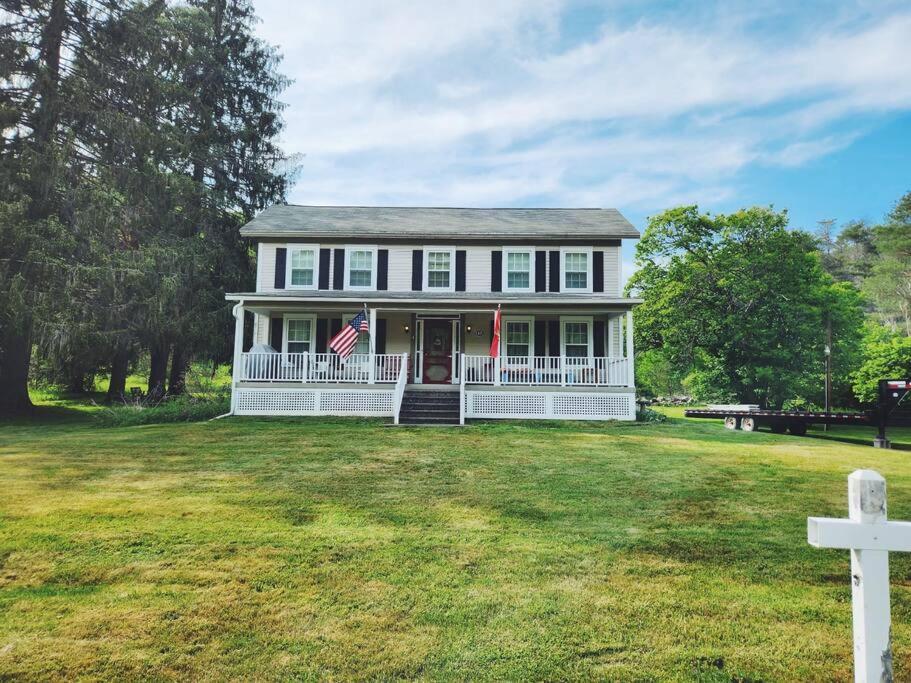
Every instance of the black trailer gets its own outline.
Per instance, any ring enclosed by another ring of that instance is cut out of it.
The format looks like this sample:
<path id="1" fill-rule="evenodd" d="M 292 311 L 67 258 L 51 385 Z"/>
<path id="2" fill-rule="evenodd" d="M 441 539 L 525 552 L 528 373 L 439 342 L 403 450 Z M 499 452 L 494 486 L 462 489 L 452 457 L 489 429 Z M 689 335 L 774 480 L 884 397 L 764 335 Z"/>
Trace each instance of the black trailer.
<path id="1" fill-rule="evenodd" d="M 911 379 L 893 380 L 880 380 L 878 387 L 878 401 L 875 409 L 863 412 L 841 413 L 806 411 L 743 410 L 723 408 L 685 410 L 686 417 L 723 419 L 726 428 L 750 431 L 765 427 L 776 433 L 788 432 L 800 436 L 805 435 L 810 424 L 871 426 L 878 430 L 873 446 L 887 448 L 891 445 L 886 436 L 886 427 L 911 426 Z"/>

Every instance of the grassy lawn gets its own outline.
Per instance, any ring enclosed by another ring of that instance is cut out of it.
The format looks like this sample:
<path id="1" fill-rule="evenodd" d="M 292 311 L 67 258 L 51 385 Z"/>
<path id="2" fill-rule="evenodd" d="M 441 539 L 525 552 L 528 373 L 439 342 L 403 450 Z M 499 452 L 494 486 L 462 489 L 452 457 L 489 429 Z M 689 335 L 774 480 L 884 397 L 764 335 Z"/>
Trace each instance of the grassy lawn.
<path id="1" fill-rule="evenodd" d="M 848 553 L 811 549 L 806 542 L 807 515 L 846 516 L 846 475 L 857 467 L 876 467 L 889 481 L 890 517 L 911 520 L 911 431 L 892 432 L 900 448 L 887 453 L 867 447 L 872 430 L 845 430 L 807 437 L 724 431 L 719 422 L 673 419 L 658 425 L 481 424 L 462 429 L 389 429 L 376 422 L 256 419 L 101 429 L 80 415 L 64 419 L 0 427 L 0 678 L 336 678 L 700 680 L 850 680 L 852 663 Z M 893 555 L 893 625 L 897 680 L 911 680 L 911 560 Z"/>

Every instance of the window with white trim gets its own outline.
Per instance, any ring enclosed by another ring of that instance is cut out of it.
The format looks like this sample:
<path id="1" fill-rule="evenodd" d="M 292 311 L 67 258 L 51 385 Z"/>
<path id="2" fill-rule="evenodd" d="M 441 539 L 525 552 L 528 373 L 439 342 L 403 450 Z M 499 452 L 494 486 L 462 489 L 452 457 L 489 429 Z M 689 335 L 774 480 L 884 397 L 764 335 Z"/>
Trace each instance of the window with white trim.
<path id="1" fill-rule="evenodd" d="M 425 288 L 431 290 L 438 290 L 453 291 L 454 285 L 453 269 L 454 265 L 454 249 L 428 249 L 425 253 Z"/>
<path id="2" fill-rule="evenodd" d="M 312 348 L 314 325 L 314 319 L 311 317 L 286 317 L 284 326 L 285 334 L 284 353 L 299 353 L 310 352 Z"/>
<path id="3" fill-rule="evenodd" d="M 563 252 L 563 286 L 565 290 L 591 291 L 591 252 L 584 250 L 567 250 Z"/>
<path id="4" fill-rule="evenodd" d="M 359 332 L 354 349 L 352 353 L 357 354 L 370 354 L 370 332 Z M 343 317 L 343 324 L 347 325 L 349 321 L 355 317 L 358 313 L 353 313 Z"/>
<path id="5" fill-rule="evenodd" d="M 289 247 L 288 270 L 286 279 L 289 288 L 299 288 L 304 289 L 315 288 L 318 276 L 318 266 L 317 249 L 313 247 Z"/>
<path id="6" fill-rule="evenodd" d="M 370 290 L 375 289 L 375 279 L 376 271 L 375 264 L 376 249 L 348 249 L 346 263 L 347 274 L 346 281 L 346 289 L 361 289 Z"/>
<path id="7" fill-rule="evenodd" d="M 593 331 L 592 318 L 571 318 L 561 320 L 562 328 L 561 351 L 562 355 L 568 358 L 590 358 L 593 345 L 592 337 Z"/>
<path id="8" fill-rule="evenodd" d="M 504 337 L 505 345 L 505 354 L 507 358 L 528 358 L 532 356 L 533 350 L 533 322 L 529 319 L 505 319 L 505 333 Z"/>
<path id="9" fill-rule="evenodd" d="M 520 250 L 504 249 L 504 281 L 506 290 L 519 291 L 530 291 L 532 287 L 532 279 L 533 251 L 524 249 Z"/>

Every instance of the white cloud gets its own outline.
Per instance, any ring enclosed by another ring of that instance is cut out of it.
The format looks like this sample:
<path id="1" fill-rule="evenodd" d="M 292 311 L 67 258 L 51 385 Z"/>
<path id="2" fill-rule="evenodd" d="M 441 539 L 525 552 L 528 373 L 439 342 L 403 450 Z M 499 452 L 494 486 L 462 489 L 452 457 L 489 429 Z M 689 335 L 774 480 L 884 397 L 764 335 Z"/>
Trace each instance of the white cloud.
<path id="1" fill-rule="evenodd" d="M 560 20 L 567 7 L 557 0 L 462 0 L 444 3 L 385 1 L 287 3 L 262 0 L 256 4 L 264 20 L 259 32 L 285 52 L 284 70 L 296 81 L 284 97 L 289 104 L 284 142 L 288 151 L 307 154 L 292 200 L 310 202 L 502 205 L 524 203 L 655 208 L 678 201 L 706 202 L 737 196 L 739 173 L 754 164 L 796 166 L 847 146 L 862 132 L 850 120 L 859 113 L 884 113 L 911 108 L 911 14 L 901 5 L 840 5 L 830 18 L 824 15 L 790 40 L 750 28 L 763 17 L 750 9 L 725 7 L 688 21 L 657 17 L 592 27 L 584 39 L 567 35 Z"/>

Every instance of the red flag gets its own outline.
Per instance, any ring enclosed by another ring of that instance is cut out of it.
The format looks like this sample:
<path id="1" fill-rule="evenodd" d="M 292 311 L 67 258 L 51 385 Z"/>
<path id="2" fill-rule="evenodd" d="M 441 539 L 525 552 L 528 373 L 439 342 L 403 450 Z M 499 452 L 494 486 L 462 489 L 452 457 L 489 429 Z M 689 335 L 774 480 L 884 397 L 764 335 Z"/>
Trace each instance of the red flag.
<path id="1" fill-rule="evenodd" d="M 493 324 L 493 337 L 490 348 L 490 357 L 495 358 L 499 356 L 500 342 L 501 316 L 500 306 L 499 305 L 495 313 Z"/>

